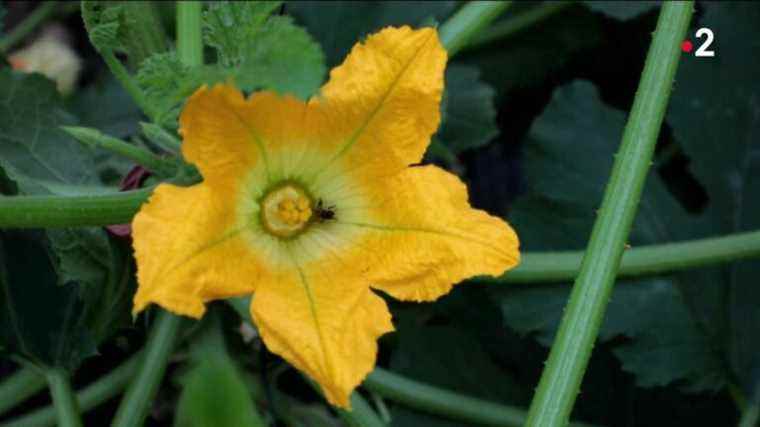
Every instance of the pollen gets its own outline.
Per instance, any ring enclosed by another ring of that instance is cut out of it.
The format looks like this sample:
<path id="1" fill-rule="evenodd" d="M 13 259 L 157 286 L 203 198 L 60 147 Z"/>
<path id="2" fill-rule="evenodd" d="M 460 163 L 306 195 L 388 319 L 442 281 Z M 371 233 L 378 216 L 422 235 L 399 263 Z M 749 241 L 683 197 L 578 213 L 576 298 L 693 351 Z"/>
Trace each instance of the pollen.
<path id="1" fill-rule="evenodd" d="M 292 184 L 288 184 L 272 190 L 265 196 L 262 202 L 261 216 L 262 222 L 265 228 L 269 233 L 279 237 L 290 237 L 302 231 L 307 225 L 312 216 L 312 201 L 304 190 L 297 186 Z"/>

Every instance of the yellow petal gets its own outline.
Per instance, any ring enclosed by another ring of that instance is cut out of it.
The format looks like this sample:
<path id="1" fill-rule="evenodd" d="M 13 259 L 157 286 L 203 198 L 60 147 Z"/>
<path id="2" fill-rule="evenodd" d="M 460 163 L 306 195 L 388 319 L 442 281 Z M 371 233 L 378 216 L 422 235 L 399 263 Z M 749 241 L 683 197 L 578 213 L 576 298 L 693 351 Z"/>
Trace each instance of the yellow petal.
<path id="1" fill-rule="evenodd" d="M 205 311 L 204 303 L 210 300 L 248 294 L 254 291 L 256 279 L 264 274 L 262 263 L 251 250 L 246 240 L 249 228 L 241 226 L 228 199 L 221 198 L 204 183 L 185 188 L 164 184 L 158 186 L 147 204 L 143 205 L 133 221 L 133 242 L 137 264 L 138 290 L 134 298 L 133 313 L 138 313 L 151 303 L 156 303 L 175 313 L 199 318 Z"/>
<path id="2" fill-rule="evenodd" d="M 364 253 L 375 254 L 367 276 L 372 286 L 402 300 L 427 301 L 433 300 L 448 292 L 456 282 L 477 275 L 499 275 L 519 263 L 518 238 L 512 229 L 502 220 L 470 207 L 465 186 L 456 176 L 434 166 L 411 167 L 393 177 L 377 183 L 365 191 L 372 192 L 372 201 L 365 214 L 367 221 L 342 221 L 339 216 L 338 223 L 343 227 L 364 229 L 367 233 L 363 246 Z"/>
<path id="3" fill-rule="evenodd" d="M 245 102 L 239 90 L 229 85 L 218 85 L 210 89 L 202 86 L 188 101 L 180 116 L 180 133 L 183 137 L 182 152 L 185 159 L 197 166 L 206 181 L 217 187 L 236 187 L 240 180 L 246 177 L 248 173 L 257 166 L 266 167 L 266 159 L 263 147 L 255 128 L 245 121 L 236 106 Z M 264 164 L 258 165 L 261 160 Z"/>
<path id="4" fill-rule="evenodd" d="M 328 401 L 334 405 L 348 408 L 350 393 L 374 367 L 377 350 L 376 338 L 393 329 L 391 318 L 384 301 L 372 292 L 367 285 L 360 280 L 357 269 L 334 260 L 300 263 L 298 254 L 303 248 L 289 248 L 292 265 L 270 281 L 260 283 L 251 306 L 252 316 L 268 349 L 281 356 L 295 367 L 306 373 L 320 385 Z"/>
<path id="5" fill-rule="evenodd" d="M 366 42 L 355 45 L 344 63 L 331 71 L 329 81 L 321 90 L 321 98 L 311 99 L 313 110 L 323 110 L 322 118 L 329 123 L 321 127 L 331 129 L 332 137 L 323 139 L 326 149 L 332 153 L 326 169 L 338 160 L 347 165 L 346 169 L 361 169 L 366 178 L 370 180 L 379 173 L 395 172 L 409 165 L 420 161 L 440 120 L 439 107 L 443 89 L 443 74 L 447 56 L 439 40 L 436 30 L 431 28 L 413 30 L 408 27 L 385 29 L 367 38 Z"/>

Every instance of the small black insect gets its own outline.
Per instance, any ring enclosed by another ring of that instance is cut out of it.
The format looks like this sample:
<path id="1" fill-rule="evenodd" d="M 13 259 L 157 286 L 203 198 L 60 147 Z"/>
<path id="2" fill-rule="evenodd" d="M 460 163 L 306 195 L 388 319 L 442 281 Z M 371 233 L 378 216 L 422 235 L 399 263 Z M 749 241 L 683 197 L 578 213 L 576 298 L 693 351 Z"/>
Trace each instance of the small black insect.
<path id="1" fill-rule="evenodd" d="M 316 217 L 319 222 L 336 219 L 335 205 L 325 206 L 323 201 L 320 197 L 317 201 L 314 211 L 316 213 Z"/>

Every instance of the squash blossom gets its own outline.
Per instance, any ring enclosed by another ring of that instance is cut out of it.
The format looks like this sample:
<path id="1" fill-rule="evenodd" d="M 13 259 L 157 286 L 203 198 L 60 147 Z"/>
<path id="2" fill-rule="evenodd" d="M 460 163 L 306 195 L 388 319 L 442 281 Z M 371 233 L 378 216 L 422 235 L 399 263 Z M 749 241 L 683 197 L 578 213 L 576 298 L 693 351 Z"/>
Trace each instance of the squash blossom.
<path id="1" fill-rule="evenodd" d="M 356 45 L 342 65 L 333 69 L 320 94 L 306 101 L 265 91 L 246 97 L 229 84 L 200 88 L 188 101 L 180 117 L 183 156 L 198 167 L 205 181 L 186 188 L 161 183 L 133 221 L 133 234 L 139 287 L 133 301 L 135 315 L 153 302 L 177 314 L 200 318 L 208 301 L 254 293 L 250 312 L 266 346 L 318 382 L 330 403 L 349 408 L 349 394 L 374 367 L 378 337 L 393 330 L 389 310 L 374 288 L 400 300 L 431 301 L 449 292 L 454 283 L 475 275 L 499 275 L 519 263 L 518 240 L 513 230 L 501 220 L 469 206 L 466 186 L 455 176 L 435 166 L 417 166 L 439 124 L 444 70 L 447 56 L 434 29 L 387 28 Z"/>

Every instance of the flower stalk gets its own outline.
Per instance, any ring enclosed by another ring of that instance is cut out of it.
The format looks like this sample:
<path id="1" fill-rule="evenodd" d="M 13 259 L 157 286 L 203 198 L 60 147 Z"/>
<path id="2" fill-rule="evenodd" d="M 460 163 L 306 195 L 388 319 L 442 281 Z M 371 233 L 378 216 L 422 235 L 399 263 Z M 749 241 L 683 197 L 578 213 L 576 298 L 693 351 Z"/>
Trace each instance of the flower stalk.
<path id="1" fill-rule="evenodd" d="M 615 279 L 635 215 L 666 109 L 676 70 L 681 55 L 680 44 L 684 37 L 693 13 L 693 1 L 680 1 L 663 3 L 629 119 L 625 128 L 622 141 L 592 234 L 562 320 L 530 409 L 526 426 L 565 426 L 571 412 L 609 301 Z"/>
<path id="2" fill-rule="evenodd" d="M 167 178 L 175 175 L 177 171 L 177 164 L 169 160 L 163 159 L 157 156 L 145 149 L 105 134 L 96 129 L 74 126 L 64 126 L 60 128 L 83 144 L 93 148 L 101 148 L 131 160 L 147 169 L 158 176 Z"/>

